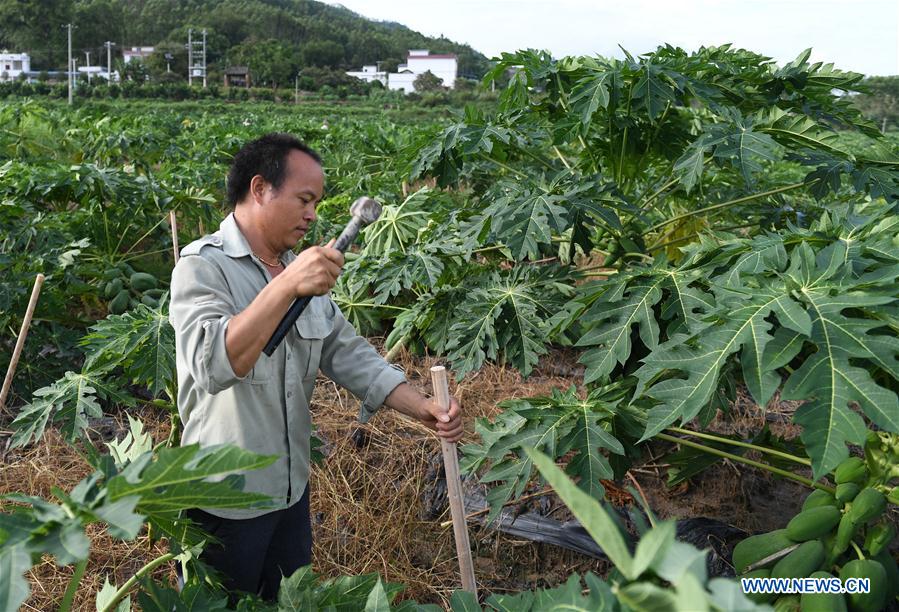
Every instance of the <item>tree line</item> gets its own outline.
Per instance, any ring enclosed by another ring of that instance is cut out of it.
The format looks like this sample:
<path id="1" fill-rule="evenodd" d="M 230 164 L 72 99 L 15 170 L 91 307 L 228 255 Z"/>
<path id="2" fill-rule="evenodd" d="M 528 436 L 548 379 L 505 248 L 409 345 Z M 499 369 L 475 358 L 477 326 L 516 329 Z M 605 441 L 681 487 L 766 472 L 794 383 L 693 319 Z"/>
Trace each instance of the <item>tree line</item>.
<path id="1" fill-rule="evenodd" d="M 120 48 L 154 45 L 158 50 L 147 62 L 147 68 L 161 77 L 163 73 L 176 75 L 170 79 L 186 77 L 188 59 L 186 45 L 189 29 L 207 31 L 207 61 L 210 76 L 231 65 L 249 65 L 255 84 L 277 87 L 292 83 L 298 72 L 313 68 L 328 72 L 341 72 L 380 61 L 382 69 L 393 70 L 404 61 L 408 49 L 427 48 L 435 52 L 454 53 L 458 56 L 460 77 L 480 78 L 489 67 L 487 58 L 467 45 L 455 43 L 445 38 L 427 37 L 397 23 L 371 21 L 347 9 L 310 0 L 44 0 L 38 3 L 27 0 L 0 0 L 0 47 L 31 54 L 33 70 L 65 70 L 67 51 L 65 23 L 74 23 L 73 48 L 80 56 L 85 50 L 103 54 L 97 64 L 105 64 L 104 42 L 113 41 Z M 172 55 L 167 63 L 165 53 Z"/>

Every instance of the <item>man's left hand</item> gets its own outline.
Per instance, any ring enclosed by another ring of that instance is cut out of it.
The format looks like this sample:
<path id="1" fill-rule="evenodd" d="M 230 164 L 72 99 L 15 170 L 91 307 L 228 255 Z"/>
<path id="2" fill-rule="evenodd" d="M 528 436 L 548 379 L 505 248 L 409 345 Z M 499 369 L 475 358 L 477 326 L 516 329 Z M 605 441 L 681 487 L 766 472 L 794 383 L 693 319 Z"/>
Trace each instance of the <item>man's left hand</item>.
<path id="1" fill-rule="evenodd" d="M 447 412 L 433 400 L 427 400 L 420 404 L 419 418 L 424 425 L 437 432 L 438 436 L 450 442 L 457 442 L 461 439 L 463 432 L 462 414 L 460 405 L 456 399 L 451 396 L 449 412 Z"/>

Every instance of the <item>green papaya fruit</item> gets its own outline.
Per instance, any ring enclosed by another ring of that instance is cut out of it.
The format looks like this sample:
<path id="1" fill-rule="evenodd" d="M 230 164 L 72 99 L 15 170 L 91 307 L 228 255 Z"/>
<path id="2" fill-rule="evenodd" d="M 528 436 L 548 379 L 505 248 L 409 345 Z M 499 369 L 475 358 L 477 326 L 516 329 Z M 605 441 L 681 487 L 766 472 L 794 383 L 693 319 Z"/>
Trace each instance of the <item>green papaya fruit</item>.
<path id="1" fill-rule="evenodd" d="M 149 307 L 154 309 L 158 307 L 158 301 L 154 298 L 145 294 L 141 299 L 141 303 Z"/>
<path id="2" fill-rule="evenodd" d="M 881 551 L 885 550 L 887 546 L 896 536 L 896 528 L 892 523 L 886 522 L 875 524 L 867 532 L 864 546 L 865 550 L 872 556 L 878 555 Z"/>
<path id="3" fill-rule="evenodd" d="M 802 612 L 847 612 L 847 604 L 844 595 L 837 593 L 821 593 L 803 593 L 800 597 L 800 604 Z M 809 578 L 828 579 L 832 579 L 836 577 L 826 571 L 819 571 L 813 573 Z"/>
<path id="4" fill-rule="evenodd" d="M 144 292 L 144 295 L 152 297 L 158 300 L 160 298 L 165 294 L 165 289 L 152 289 Z"/>
<path id="5" fill-rule="evenodd" d="M 842 504 L 845 504 L 853 500 L 861 490 L 861 488 L 859 484 L 852 482 L 837 484 L 835 495 L 836 499 Z"/>
<path id="6" fill-rule="evenodd" d="M 870 559 L 855 559 L 848 562 L 841 568 L 840 577 L 844 582 L 850 578 L 866 578 L 870 580 L 870 590 L 866 593 L 851 593 L 847 595 L 852 612 L 877 612 L 883 609 L 886 603 L 888 588 L 886 571 L 878 561 Z"/>
<path id="7" fill-rule="evenodd" d="M 736 545 L 733 552 L 733 564 L 737 574 L 741 574 L 749 566 L 778 552 L 797 544 L 788 538 L 785 528 L 767 533 L 751 536 L 743 540 Z M 765 566 L 774 565 L 772 561 Z"/>
<path id="8" fill-rule="evenodd" d="M 831 560 L 835 561 L 841 554 L 847 550 L 853 537 L 854 537 L 858 529 L 858 525 L 852 520 L 847 512 L 842 517 L 839 523 L 837 533 L 830 556 Z"/>
<path id="9" fill-rule="evenodd" d="M 133 289 L 139 292 L 155 289 L 157 285 L 157 279 L 150 274 L 140 272 L 136 272 L 130 276 L 130 284 Z"/>
<path id="10" fill-rule="evenodd" d="M 101 273 L 101 279 L 107 281 L 113 280 L 122 276 L 122 272 L 116 267 L 112 267 L 105 270 Z"/>
<path id="11" fill-rule="evenodd" d="M 882 550 L 881 552 L 871 557 L 880 563 L 886 572 L 888 589 L 887 590 L 887 601 L 892 602 L 899 596 L 899 566 L 894 558 L 889 554 L 887 550 Z"/>
<path id="12" fill-rule="evenodd" d="M 774 603 L 774 612 L 801 612 L 800 596 L 793 594 L 791 595 L 781 595 Z"/>
<path id="13" fill-rule="evenodd" d="M 120 292 L 123 288 L 123 282 L 121 278 L 116 278 L 106 283 L 104 290 L 104 295 L 107 299 L 111 299 Z"/>
<path id="14" fill-rule="evenodd" d="M 820 506 L 802 512 L 791 519 L 786 528 L 786 536 L 794 541 L 801 542 L 818 538 L 832 531 L 841 520 L 842 513 L 838 508 L 831 506 Z"/>
<path id="15" fill-rule="evenodd" d="M 778 595 L 774 593 L 762 593 L 756 592 L 754 593 L 746 593 L 746 597 L 755 602 L 760 604 L 772 602 Z M 771 570 L 762 568 L 747 573 L 740 576 L 740 578 L 766 578 L 770 577 Z"/>
<path id="16" fill-rule="evenodd" d="M 859 525 L 866 523 L 879 516 L 886 510 L 887 502 L 885 496 L 875 488 L 867 487 L 858 493 L 847 510 L 847 514 L 853 522 Z"/>
<path id="17" fill-rule="evenodd" d="M 802 544 L 775 564 L 771 573 L 771 578 L 805 578 L 818 569 L 824 560 L 825 556 L 824 546 L 820 540 L 810 540 Z"/>
<path id="18" fill-rule="evenodd" d="M 814 489 L 806 498 L 802 507 L 802 511 L 825 505 L 839 507 L 839 503 L 834 496 L 834 495 L 827 491 L 820 489 Z"/>
<path id="19" fill-rule="evenodd" d="M 129 292 L 123 288 L 108 304 L 108 309 L 111 314 L 122 314 L 127 308 L 129 304 Z"/>
<path id="20" fill-rule="evenodd" d="M 867 476 L 867 472 L 864 460 L 858 457 L 849 457 L 838 465 L 834 472 L 834 476 L 836 484 L 841 484 L 849 482 L 854 482 L 861 485 L 866 481 Z"/>

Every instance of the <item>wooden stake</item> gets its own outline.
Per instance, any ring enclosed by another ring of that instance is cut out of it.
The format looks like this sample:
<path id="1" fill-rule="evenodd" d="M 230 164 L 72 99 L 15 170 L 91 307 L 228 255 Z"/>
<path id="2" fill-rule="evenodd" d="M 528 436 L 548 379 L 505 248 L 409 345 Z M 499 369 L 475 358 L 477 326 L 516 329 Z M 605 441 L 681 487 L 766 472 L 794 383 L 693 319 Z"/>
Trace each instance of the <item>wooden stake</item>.
<path id="1" fill-rule="evenodd" d="M 39 272 L 36 277 L 34 285 L 13 353 L 7 370 L 2 389 L 0 392 L 0 412 L 6 412 L 6 407 L 5 402 L 10 389 L 12 381 L 24 344 L 45 276 Z"/>
<path id="2" fill-rule="evenodd" d="M 173 242 L 174 260 L 177 265 L 179 258 L 179 247 L 177 229 L 177 222 L 174 210 L 170 210 L 169 217 Z"/>
<path id="3" fill-rule="evenodd" d="M 463 589 L 472 593 L 477 597 L 477 590 L 465 515 L 456 443 L 447 441 L 441 438 L 441 446 L 443 455 L 451 514 Z M 435 366 L 430 368 L 435 398 L 439 406 L 449 411 L 450 401 L 446 371 L 443 366 Z"/>

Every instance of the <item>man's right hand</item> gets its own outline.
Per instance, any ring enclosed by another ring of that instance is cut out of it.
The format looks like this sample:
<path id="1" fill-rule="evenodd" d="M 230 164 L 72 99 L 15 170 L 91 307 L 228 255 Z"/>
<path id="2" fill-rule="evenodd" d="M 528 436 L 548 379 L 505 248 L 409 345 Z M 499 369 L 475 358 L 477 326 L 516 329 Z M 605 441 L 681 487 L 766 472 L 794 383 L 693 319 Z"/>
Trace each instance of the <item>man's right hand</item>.
<path id="1" fill-rule="evenodd" d="M 325 295 L 333 288 L 344 264 L 344 256 L 339 250 L 332 248 L 336 240 L 332 239 L 326 246 L 312 246 L 302 251 L 286 268 L 279 276 L 283 278 L 285 285 L 292 288 L 296 297 Z"/>

